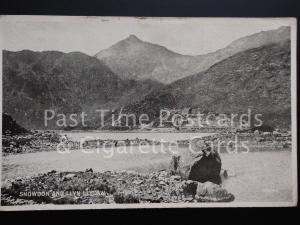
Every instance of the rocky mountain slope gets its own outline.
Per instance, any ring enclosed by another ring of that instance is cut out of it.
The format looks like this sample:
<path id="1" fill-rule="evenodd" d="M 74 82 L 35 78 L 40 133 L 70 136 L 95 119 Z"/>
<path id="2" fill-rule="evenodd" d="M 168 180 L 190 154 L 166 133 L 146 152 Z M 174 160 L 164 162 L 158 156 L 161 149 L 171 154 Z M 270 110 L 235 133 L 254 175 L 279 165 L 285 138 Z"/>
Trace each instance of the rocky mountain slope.
<path id="1" fill-rule="evenodd" d="M 71 113 L 92 112 L 96 109 L 111 109 L 125 105 L 135 101 L 161 86 L 158 82 L 148 80 L 138 81 L 121 79 L 115 74 L 103 63 L 94 57 L 89 56 L 79 52 L 65 53 L 54 51 L 36 52 L 25 50 L 17 52 L 3 51 L 3 112 L 7 113 L 13 117 L 20 125 L 30 129 L 34 128 L 45 129 L 43 118 L 44 118 L 44 110 L 49 109 L 55 110 L 58 113 L 70 114 Z M 48 128 L 57 128 L 54 123 L 50 124 Z"/>
<path id="2" fill-rule="evenodd" d="M 215 52 L 203 55 L 195 56 L 182 55 L 171 51 L 162 46 L 143 41 L 132 35 L 107 49 L 103 50 L 96 54 L 96 57 L 102 61 L 117 74 L 122 78 L 129 78 L 138 80 L 149 79 L 156 80 L 165 83 L 170 83 L 181 78 L 203 71 L 207 69 L 214 64 L 237 53 L 248 49 L 260 47 L 268 44 L 281 42 L 290 38 L 290 27 L 281 27 L 275 30 L 264 31 L 248 36 L 239 39 L 231 43 L 226 47 Z"/>
<path id="3" fill-rule="evenodd" d="M 165 108 L 174 109 L 189 107 L 200 108 L 203 112 L 226 113 L 247 113 L 248 107 L 254 113 L 259 113 L 263 114 L 263 122 L 276 127 L 289 127 L 291 118 L 290 75 L 290 41 L 284 41 L 279 43 L 266 45 L 258 48 L 255 48 L 238 53 L 214 65 L 206 71 L 175 81 L 156 93 L 151 93 L 139 102 L 129 105 L 125 108 L 125 112 L 135 112 L 136 114 L 149 113 L 152 120 L 159 116 L 159 110 Z"/>
<path id="4" fill-rule="evenodd" d="M 12 117 L 6 114 L 2 114 L 2 134 L 5 135 L 5 134 L 12 135 L 25 134 L 29 133 L 26 129 L 22 127 L 13 120 Z"/>

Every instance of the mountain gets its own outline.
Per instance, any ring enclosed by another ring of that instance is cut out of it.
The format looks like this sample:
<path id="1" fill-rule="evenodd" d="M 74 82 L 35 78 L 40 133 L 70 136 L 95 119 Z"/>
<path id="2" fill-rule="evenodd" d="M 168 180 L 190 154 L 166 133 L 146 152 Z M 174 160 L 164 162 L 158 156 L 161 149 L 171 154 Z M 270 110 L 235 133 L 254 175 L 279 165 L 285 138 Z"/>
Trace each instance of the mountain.
<path id="1" fill-rule="evenodd" d="M 141 98 L 162 85 L 160 83 L 148 80 L 138 81 L 126 79 L 121 79 L 114 73 L 103 63 L 94 57 L 89 56 L 79 52 L 65 53 L 54 51 L 35 52 L 27 50 L 17 52 L 3 51 L 3 112 L 12 116 L 20 125 L 30 129 L 34 128 L 39 129 L 45 129 L 43 118 L 44 118 L 44 110 L 53 108 L 54 112 L 67 114 L 84 112 L 93 114 L 95 109 L 110 109 L 117 108 L 125 104 L 129 104 Z M 52 122 L 48 128 L 57 129 L 58 127 Z"/>
<path id="2" fill-rule="evenodd" d="M 132 34 L 127 38 L 96 54 L 96 57 L 102 61 L 114 72 L 119 75 L 122 79 L 127 78 L 139 80 L 148 79 L 156 80 L 167 84 L 190 75 L 206 70 L 214 64 L 239 52 L 269 44 L 281 42 L 290 38 L 290 27 L 281 27 L 275 30 L 264 31 L 248 36 L 244 37 L 232 42 L 226 47 L 215 52 L 203 55 L 195 56 L 182 55 L 174 52 L 162 46 L 142 41 Z"/>
<path id="3" fill-rule="evenodd" d="M 182 77 L 182 74 L 187 74 L 186 69 L 193 66 L 197 63 L 197 59 L 192 56 L 184 56 L 171 51 L 162 46 L 142 41 L 132 34 L 127 38 L 119 42 L 107 49 L 96 54 L 96 57 L 102 61 L 123 79 L 129 78 L 137 80 L 150 79 L 159 81 L 164 83 L 168 83 Z"/>
<path id="4" fill-rule="evenodd" d="M 270 44 L 240 52 L 217 63 L 207 70 L 185 78 L 176 81 L 166 86 L 160 90 L 147 96 L 138 103 L 128 105 L 124 110 L 128 113 L 134 113 L 138 115 L 148 112 L 150 118 L 153 120 L 159 116 L 159 110 L 164 108 L 173 109 L 181 109 L 186 107 L 199 108 L 203 112 L 225 113 L 229 114 L 234 113 L 247 113 L 248 108 L 252 110 L 252 113 L 261 113 L 264 123 L 277 127 L 289 127 L 291 118 L 290 59 L 290 40 Z"/>
<path id="5" fill-rule="evenodd" d="M 3 115 L 2 113 L 2 134 L 11 134 L 9 135 L 24 134 L 29 133 L 26 129 L 22 127 L 13 120 L 12 117 L 4 113 Z"/>

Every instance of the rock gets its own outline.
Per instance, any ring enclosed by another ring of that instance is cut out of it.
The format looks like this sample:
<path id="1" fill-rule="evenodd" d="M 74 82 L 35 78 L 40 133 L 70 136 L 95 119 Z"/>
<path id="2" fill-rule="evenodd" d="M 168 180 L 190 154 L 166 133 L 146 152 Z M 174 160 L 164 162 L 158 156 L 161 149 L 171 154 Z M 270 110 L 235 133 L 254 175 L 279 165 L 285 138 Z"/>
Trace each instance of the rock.
<path id="1" fill-rule="evenodd" d="M 164 179 L 166 179 L 164 178 L 168 175 L 167 171 L 161 171 L 159 174 L 158 178 L 161 179 L 159 178 Z"/>
<path id="2" fill-rule="evenodd" d="M 167 184 L 163 181 L 161 181 L 160 180 L 159 185 L 163 185 L 162 186 Z"/>
<path id="3" fill-rule="evenodd" d="M 59 204 L 73 204 L 75 203 L 74 199 L 70 196 L 58 196 L 60 197 L 55 197 L 52 201 L 54 202 L 52 203 Z"/>
<path id="4" fill-rule="evenodd" d="M 138 173 L 136 171 L 132 171 L 128 170 L 127 172 L 126 170 L 127 174 L 136 175 Z"/>
<path id="5" fill-rule="evenodd" d="M 232 201 L 234 200 L 234 196 L 221 186 L 208 181 L 209 182 L 202 183 L 198 182 L 197 187 L 196 193 L 196 197 L 199 202 L 227 202 Z"/>
<path id="6" fill-rule="evenodd" d="M 180 173 L 180 160 L 181 156 L 179 155 L 173 155 L 170 163 L 169 170 L 170 175 L 179 175 Z"/>
<path id="7" fill-rule="evenodd" d="M 182 201 L 187 202 L 193 202 L 194 198 L 192 197 L 187 197 L 182 199 L 184 200 Z"/>
<path id="8" fill-rule="evenodd" d="M 155 191 L 159 192 L 160 190 L 161 189 L 157 187 L 156 186 Z"/>
<path id="9" fill-rule="evenodd" d="M 132 183 L 132 184 L 139 185 L 143 183 L 145 181 L 141 180 L 134 180 Z"/>
<path id="10" fill-rule="evenodd" d="M 52 171 L 48 172 L 48 174 L 54 174 L 58 171 L 54 170 L 50 170 Z"/>
<path id="11" fill-rule="evenodd" d="M 180 181 L 181 179 L 182 178 L 178 175 L 174 175 L 170 177 L 170 180 Z"/>
<path id="12" fill-rule="evenodd" d="M 196 193 L 198 182 L 190 180 L 182 182 L 182 189 L 183 189 L 182 191 L 184 196 L 190 196 L 190 195 L 194 196 Z"/>
<path id="13" fill-rule="evenodd" d="M 12 188 L 12 182 L 11 181 L 7 179 L 7 180 L 4 181 L 2 185 L 2 189 L 11 190 Z"/>
<path id="14" fill-rule="evenodd" d="M 85 172 L 89 172 L 93 173 L 93 169 L 91 167 L 90 169 L 86 169 Z"/>
<path id="15" fill-rule="evenodd" d="M 119 193 L 115 193 L 113 196 L 115 204 L 116 203 L 139 203 L 140 201 L 138 197 L 139 196 L 137 196 L 132 192 L 128 190 L 125 190 Z"/>
<path id="16" fill-rule="evenodd" d="M 122 183 L 126 183 L 126 181 L 124 179 L 120 178 L 119 178 L 116 180 Z"/>
<path id="17" fill-rule="evenodd" d="M 219 155 L 216 151 L 210 151 L 210 152 L 207 157 L 204 153 L 200 158 L 200 159 L 195 162 L 191 167 L 188 178 L 190 180 L 197 181 L 203 183 L 207 181 L 210 181 L 214 183 L 219 184 L 221 183 L 220 173 L 221 169 L 221 159 Z"/>
<path id="18" fill-rule="evenodd" d="M 22 181 L 24 179 L 21 177 L 17 177 L 16 179 L 15 177 L 15 181 Z"/>
<path id="19" fill-rule="evenodd" d="M 114 196 L 112 195 L 108 195 L 110 196 L 106 196 L 105 199 L 107 204 L 110 204 L 115 203 L 114 198 Z"/>
<path id="20" fill-rule="evenodd" d="M 67 180 L 71 179 L 77 175 L 75 174 L 68 174 L 64 176 L 63 179 L 63 180 Z"/>
<path id="21" fill-rule="evenodd" d="M 228 179 L 228 174 L 227 170 L 222 169 L 220 175 L 221 177 L 226 179 L 227 177 Z"/>

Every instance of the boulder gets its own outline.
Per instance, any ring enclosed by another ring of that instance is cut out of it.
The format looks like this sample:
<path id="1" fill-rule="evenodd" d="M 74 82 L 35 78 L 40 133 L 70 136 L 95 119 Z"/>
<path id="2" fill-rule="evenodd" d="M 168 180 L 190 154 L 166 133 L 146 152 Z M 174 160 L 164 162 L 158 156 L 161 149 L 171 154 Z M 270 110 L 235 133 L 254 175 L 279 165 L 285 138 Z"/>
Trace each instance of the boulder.
<path id="1" fill-rule="evenodd" d="M 188 181 L 183 181 L 182 184 L 183 195 L 186 197 L 189 196 L 195 196 L 197 188 L 198 182 L 190 180 L 186 180 Z"/>
<path id="2" fill-rule="evenodd" d="M 195 198 L 196 198 L 198 202 L 229 202 L 234 200 L 234 196 L 221 186 L 208 181 L 209 182 L 202 183 L 198 182 L 197 188 L 196 190 L 196 194 Z"/>
<path id="3" fill-rule="evenodd" d="M 8 190 L 12 189 L 13 184 L 12 183 L 12 182 L 8 179 L 4 181 L 2 185 L 2 189 L 4 189 Z"/>
<path id="4" fill-rule="evenodd" d="M 208 155 L 204 154 L 196 161 L 194 163 L 191 167 L 188 178 L 190 180 L 197 181 L 203 183 L 207 181 L 210 181 L 216 184 L 220 184 L 221 182 L 220 172 L 221 170 L 221 159 L 219 155 L 216 151 L 211 151 Z"/>
<path id="5" fill-rule="evenodd" d="M 169 166 L 169 173 L 171 176 L 174 175 L 180 175 L 180 160 L 181 156 L 179 155 L 173 155 Z"/>

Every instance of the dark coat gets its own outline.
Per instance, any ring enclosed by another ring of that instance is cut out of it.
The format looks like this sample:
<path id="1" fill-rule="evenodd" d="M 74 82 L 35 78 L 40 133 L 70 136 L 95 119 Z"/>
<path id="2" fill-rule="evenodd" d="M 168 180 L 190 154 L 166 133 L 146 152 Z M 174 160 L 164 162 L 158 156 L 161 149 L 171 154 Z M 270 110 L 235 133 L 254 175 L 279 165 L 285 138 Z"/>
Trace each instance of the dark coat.
<path id="1" fill-rule="evenodd" d="M 192 166 L 189 174 L 188 179 L 191 180 L 197 181 L 203 183 L 207 181 L 214 182 L 212 183 L 220 184 L 221 182 L 220 174 L 221 168 L 221 160 L 220 156 L 218 152 L 212 151 L 211 152 L 207 157 L 205 154 L 200 157 Z"/>

